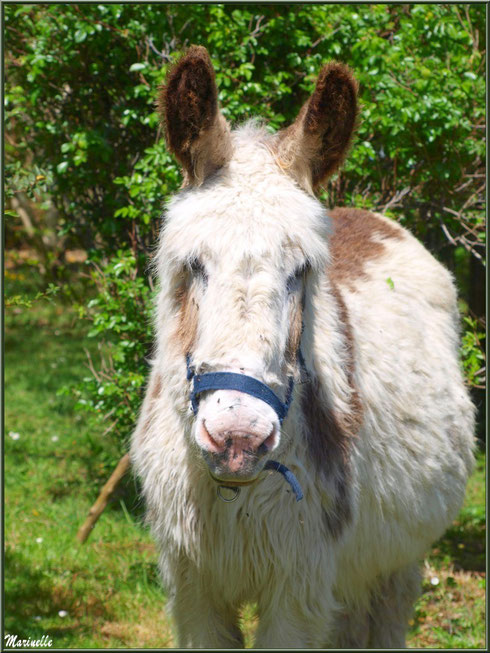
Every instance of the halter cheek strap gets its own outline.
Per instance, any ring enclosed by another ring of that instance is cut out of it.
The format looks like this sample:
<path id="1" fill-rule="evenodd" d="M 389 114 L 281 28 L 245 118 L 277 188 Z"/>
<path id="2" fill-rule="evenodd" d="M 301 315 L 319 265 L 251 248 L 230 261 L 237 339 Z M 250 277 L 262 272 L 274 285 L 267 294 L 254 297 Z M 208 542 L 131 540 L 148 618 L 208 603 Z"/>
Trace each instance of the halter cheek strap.
<path id="1" fill-rule="evenodd" d="M 238 374 L 230 372 L 219 372 L 200 374 L 196 374 L 190 363 L 190 357 L 188 354 L 186 358 L 187 366 L 187 380 L 193 380 L 193 385 L 190 396 L 193 413 L 197 414 L 199 403 L 199 396 L 204 392 L 212 390 L 236 390 L 247 394 L 263 401 L 271 407 L 276 413 L 281 424 L 286 417 L 292 400 L 294 385 L 294 378 L 289 376 L 287 392 L 283 403 L 270 387 L 255 378 L 242 374 Z"/>

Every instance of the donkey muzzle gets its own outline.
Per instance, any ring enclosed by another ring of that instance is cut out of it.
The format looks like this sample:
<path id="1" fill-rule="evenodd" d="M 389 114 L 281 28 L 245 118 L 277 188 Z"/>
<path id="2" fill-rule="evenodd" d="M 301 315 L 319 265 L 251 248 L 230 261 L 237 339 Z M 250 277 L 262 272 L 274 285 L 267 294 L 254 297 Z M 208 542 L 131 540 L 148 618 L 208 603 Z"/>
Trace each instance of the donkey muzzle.
<path id="1" fill-rule="evenodd" d="M 196 425 L 196 441 L 209 468 L 211 475 L 215 480 L 241 484 L 253 481 L 264 467 L 267 455 L 275 449 L 279 441 L 279 432 L 277 420 L 269 407 L 252 398 L 248 398 L 244 401 L 240 393 L 233 391 L 215 391 L 204 405 Z"/>
<path id="2" fill-rule="evenodd" d="M 279 442 L 280 427 L 287 415 L 292 400 L 294 384 L 293 377 L 289 377 L 283 400 L 268 386 L 257 378 L 247 375 L 241 367 L 241 374 L 231 371 L 225 371 L 196 374 L 189 355 L 186 356 L 187 378 L 191 383 L 190 399 L 192 410 L 196 418 L 195 436 L 212 477 L 220 482 L 237 483 L 252 482 L 265 467 L 267 454 L 275 449 Z"/>

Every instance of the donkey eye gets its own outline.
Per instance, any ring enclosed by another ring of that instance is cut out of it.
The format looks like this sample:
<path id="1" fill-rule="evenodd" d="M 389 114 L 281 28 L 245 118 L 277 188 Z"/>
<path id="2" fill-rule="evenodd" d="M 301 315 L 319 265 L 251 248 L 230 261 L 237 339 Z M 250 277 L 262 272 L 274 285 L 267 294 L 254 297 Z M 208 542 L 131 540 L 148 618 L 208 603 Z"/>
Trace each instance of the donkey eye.
<path id="1" fill-rule="evenodd" d="M 196 258 L 189 260 L 188 266 L 193 277 L 201 279 L 204 283 L 208 283 L 207 282 L 208 277 L 205 269 L 203 264 Z"/>

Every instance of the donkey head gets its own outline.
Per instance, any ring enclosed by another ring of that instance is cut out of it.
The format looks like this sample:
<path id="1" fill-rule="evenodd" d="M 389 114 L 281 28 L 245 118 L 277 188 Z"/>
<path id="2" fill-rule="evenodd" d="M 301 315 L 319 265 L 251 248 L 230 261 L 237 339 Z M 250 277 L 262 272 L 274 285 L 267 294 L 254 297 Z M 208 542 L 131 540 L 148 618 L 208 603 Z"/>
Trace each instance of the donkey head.
<path id="1" fill-rule="evenodd" d="M 257 379 L 284 402 L 292 380 L 300 377 L 299 353 L 302 337 L 308 338 L 309 306 L 328 259 L 328 219 L 324 208 L 315 198 L 312 191 L 339 167 L 348 148 L 356 117 L 356 83 L 346 66 L 333 62 L 322 69 L 314 92 L 290 127 L 274 135 L 252 122 L 232 132 L 218 107 L 215 77 L 208 53 L 203 47 L 192 47 L 170 72 L 158 99 L 168 145 L 184 168 L 184 189 L 169 203 L 159 251 L 159 273 L 169 298 L 174 328 L 170 337 L 182 360 L 187 357 L 195 375 L 224 372 Z M 271 404 L 234 384 L 200 393 L 190 439 L 196 452 L 205 460 L 214 479 L 228 484 L 252 482 L 275 450 L 276 457 L 290 445 L 287 429 L 281 430 L 281 417 Z"/>

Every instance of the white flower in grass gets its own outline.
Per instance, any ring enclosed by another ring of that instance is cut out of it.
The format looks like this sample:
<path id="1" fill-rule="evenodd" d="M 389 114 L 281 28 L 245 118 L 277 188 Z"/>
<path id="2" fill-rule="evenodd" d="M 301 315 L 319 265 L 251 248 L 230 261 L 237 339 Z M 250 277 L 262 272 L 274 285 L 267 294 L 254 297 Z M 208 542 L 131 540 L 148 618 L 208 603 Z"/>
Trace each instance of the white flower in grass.
<path id="1" fill-rule="evenodd" d="M 435 576 L 431 578 L 430 581 L 433 586 L 437 586 L 438 585 L 440 581 L 438 577 L 436 576 Z"/>
<path id="2" fill-rule="evenodd" d="M 38 537 L 37 539 L 36 537 L 36 542 L 40 544 L 41 543 L 43 542 L 43 538 L 42 537 Z"/>
<path id="3" fill-rule="evenodd" d="M 57 442 L 59 439 L 60 438 L 56 435 L 55 435 L 51 437 L 52 442 Z"/>
<path id="4" fill-rule="evenodd" d="M 19 440 L 20 438 L 20 434 L 16 432 L 12 431 L 10 431 L 8 435 L 13 440 Z"/>
<path id="5" fill-rule="evenodd" d="M 66 617 L 67 615 L 68 617 L 68 612 L 64 610 L 60 610 L 58 613 L 58 615 L 62 618 Z"/>

